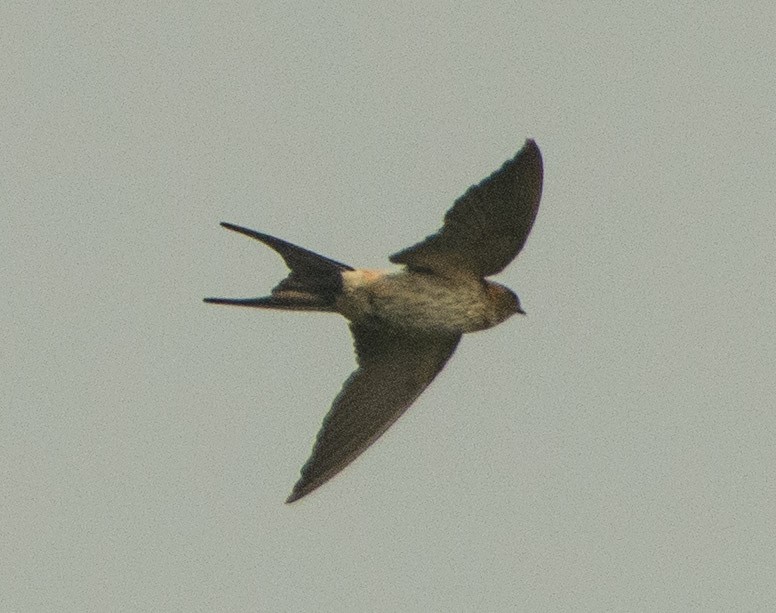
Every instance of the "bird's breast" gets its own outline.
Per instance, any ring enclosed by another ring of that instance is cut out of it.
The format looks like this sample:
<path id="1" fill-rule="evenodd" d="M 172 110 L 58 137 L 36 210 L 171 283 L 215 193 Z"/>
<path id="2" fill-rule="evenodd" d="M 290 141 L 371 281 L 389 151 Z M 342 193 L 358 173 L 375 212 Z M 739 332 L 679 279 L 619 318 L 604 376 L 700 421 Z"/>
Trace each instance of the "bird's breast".
<path id="1" fill-rule="evenodd" d="M 343 291 L 337 302 L 337 310 L 352 322 L 371 321 L 395 327 L 419 330 L 431 333 L 452 333 L 459 334 L 488 328 L 507 318 L 512 313 L 503 313 L 483 282 L 474 278 L 454 279 L 432 274 L 409 271 L 391 272 L 366 270 L 356 270 L 343 272 Z"/>

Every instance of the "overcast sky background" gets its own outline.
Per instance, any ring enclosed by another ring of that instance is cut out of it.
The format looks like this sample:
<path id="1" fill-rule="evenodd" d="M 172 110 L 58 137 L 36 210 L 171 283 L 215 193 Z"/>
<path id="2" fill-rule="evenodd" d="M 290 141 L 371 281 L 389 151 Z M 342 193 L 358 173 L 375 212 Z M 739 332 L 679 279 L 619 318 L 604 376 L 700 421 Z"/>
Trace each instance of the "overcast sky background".
<path id="1" fill-rule="evenodd" d="M 776 610 L 776 412 L 774 408 L 776 236 L 776 9 L 771 2 L 697 4 L 596 2 L 572 7 L 542 3 L 188 2 L 109 4 L 81 2 L 2 3 L 0 118 L 1 427 L 0 609 L 4 611 L 743 611 Z M 512 156 L 528 136 L 537 140 L 545 159 L 545 189 L 538 219 L 522 255 L 497 279 L 517 291 L 529 315 L 464 339 L 452 361 L 411 410 L 372 448 L 334 480 L 295 505 L 284 504 L 327 409 L 355 364 L 347 326 L 338 316 L 264 312 L 204 305 L 203 295 L 261 296 L 286 273 L 272 250 L 217 227 L 222 219 L 273 234 L 354 266 L 384 267 L 388 255 L 436 230 L 453 200 Z"/>

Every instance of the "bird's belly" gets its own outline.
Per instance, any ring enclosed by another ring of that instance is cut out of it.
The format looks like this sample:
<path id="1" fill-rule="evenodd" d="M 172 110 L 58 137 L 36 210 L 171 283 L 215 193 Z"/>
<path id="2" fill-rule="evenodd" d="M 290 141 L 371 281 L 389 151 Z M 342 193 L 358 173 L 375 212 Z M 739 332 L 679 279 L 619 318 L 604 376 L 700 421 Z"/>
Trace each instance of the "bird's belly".
<path id="1" fill-rule="evenodd" d="M 393 274 L 380 274 L 364 275 L 362 270 L 343 273 L 343 293 L 338 303 L 339 311 L 352 322 L 370 321 L 394 327 L 418 330 L 433 333 L 453 333 L 458 334 L 485 329 L 497 323 L 489 315 L 489 304 L 482 285 L 475 280 L 453 280 L 429 274 L 404 272 Z"/>

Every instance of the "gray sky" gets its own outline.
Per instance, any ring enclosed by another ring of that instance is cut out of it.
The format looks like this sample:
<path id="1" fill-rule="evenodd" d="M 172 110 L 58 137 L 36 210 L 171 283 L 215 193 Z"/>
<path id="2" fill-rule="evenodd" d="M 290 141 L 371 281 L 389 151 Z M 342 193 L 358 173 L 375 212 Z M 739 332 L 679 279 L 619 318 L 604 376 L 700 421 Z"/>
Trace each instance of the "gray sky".
<path id="1" fill-rule="evenodd" d="M 0 105 L 2 344 L 0 454 L 2 502 L 0 608 L 5 611 L 682 611 L 776 610 L 776 413 L 774 409 L 776 262 L 776 132 L 773 4 L 588 3 L 579 8 L 543 3 L 234 3 L 77 3 L 4 3 Z M 386 266 L 388 255 L 436 230 L 451 201 L 514 154 L 527 136 L 536 138 L 545 158 L 545 191 L 537 223 L 523 253 L 498 279 L 516 290 L 529 315 L 465 338 L 454 358 L 418 402 L 379 442 L 333 481 L 296 505 L 283 505 L 332 399 L 354 365 L 348 330 L 340 317 L 219 308 L 201 303 L 202 296 L 264 294 L 285 274 L 281 259 L 262 245 L 218 228 L 221 219 L 259 229 L 355 266 Z"/>

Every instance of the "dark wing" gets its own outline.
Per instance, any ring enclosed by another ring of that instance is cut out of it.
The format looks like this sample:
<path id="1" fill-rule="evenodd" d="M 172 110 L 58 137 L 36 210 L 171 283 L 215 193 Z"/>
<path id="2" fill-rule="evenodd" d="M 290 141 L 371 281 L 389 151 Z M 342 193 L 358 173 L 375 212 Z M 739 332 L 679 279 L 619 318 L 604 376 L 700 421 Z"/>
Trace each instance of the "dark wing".
<path id="1" fill-rule="evenodd" d="M 478 185 L 470 187 L 446 214 L 443 227 L 435 234 L 418 243 L 391 256 L 390 261 L 397 264 L 405 264 L 410 268 L 431 270 L 438 273 L 461 271 L 483 277 L 498 273 L 510 263 L 523 247 L 536 217 L 542 191 L 543 171 L 541 154 L 535 142 L 529 139 L 515 157 Z"/>
<path id="2" fill-rule="evenodd" d="M 310 458 L 301 470 L 301 477 L 286 502 L 292 502 L 306 495 L 333 477 L 357 457 L 386 431 L 403 413 L 432 381 L 453 353 L 460 339 L 460 335 L 411 335 L 390 329 L 351 324 L 359 367 L 347 380 L 324 420 Z"/>

